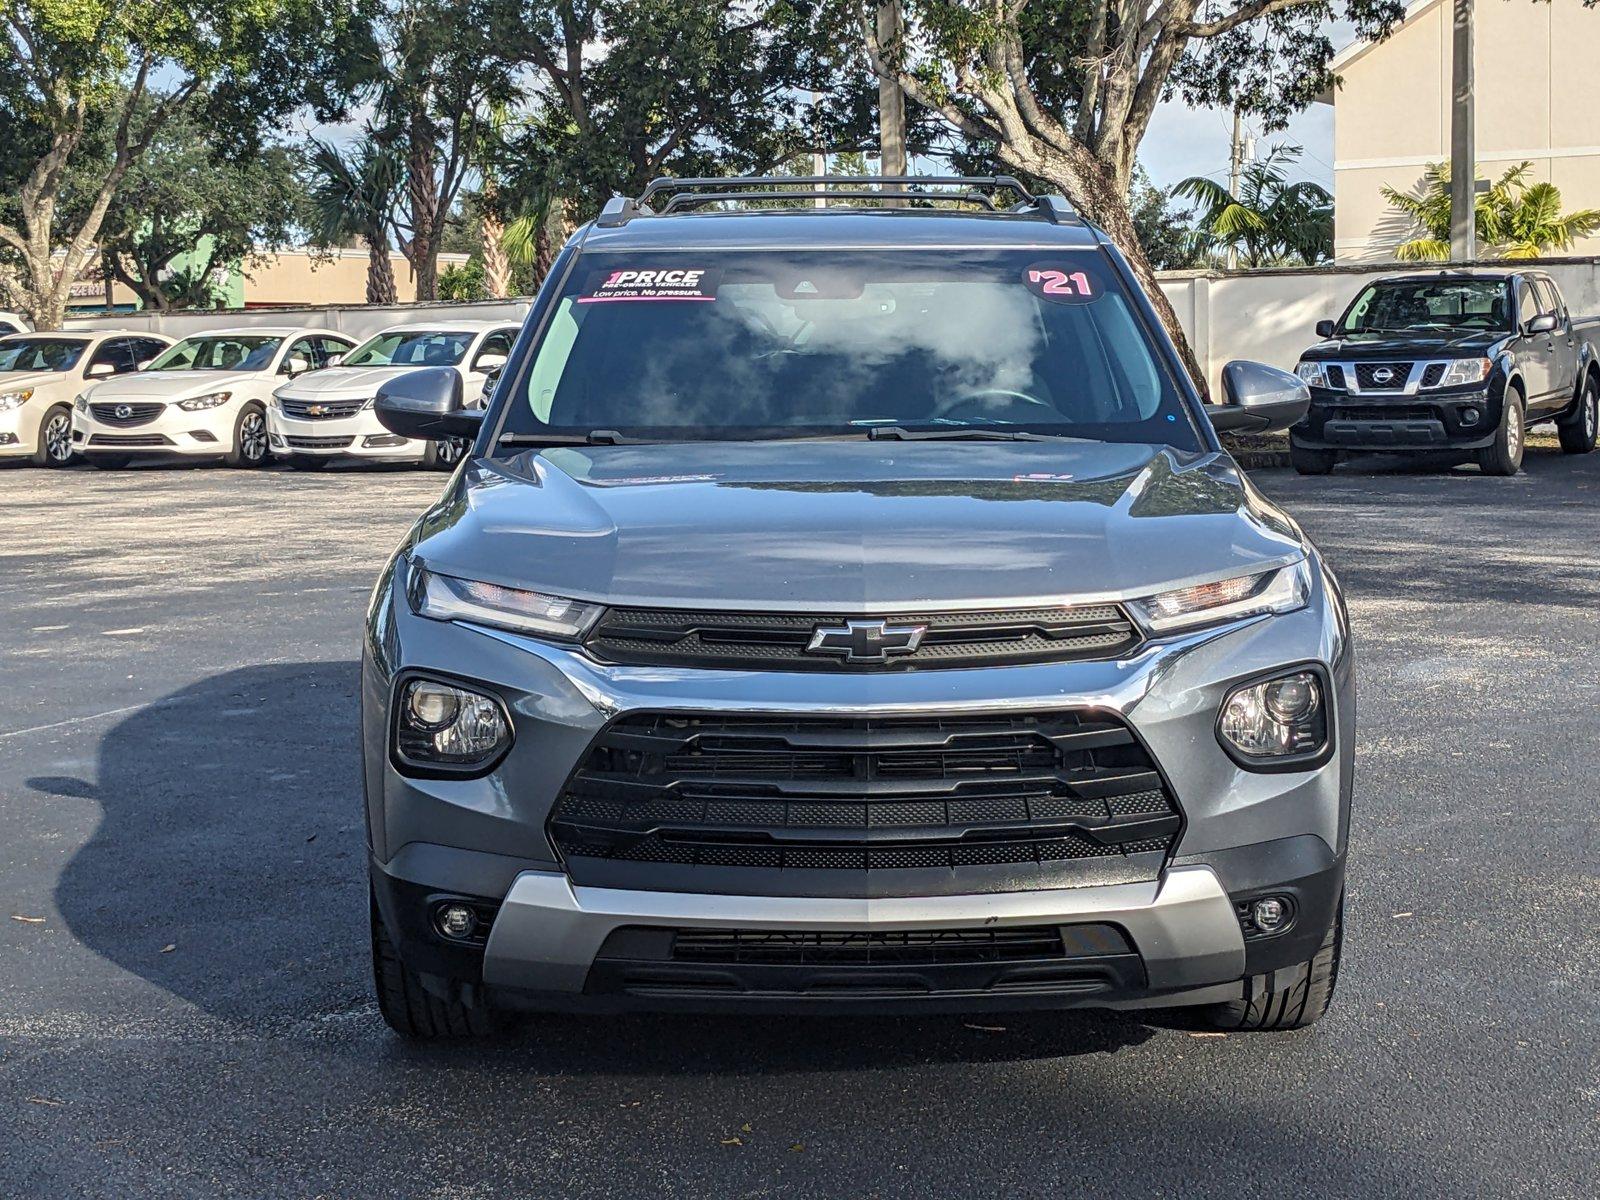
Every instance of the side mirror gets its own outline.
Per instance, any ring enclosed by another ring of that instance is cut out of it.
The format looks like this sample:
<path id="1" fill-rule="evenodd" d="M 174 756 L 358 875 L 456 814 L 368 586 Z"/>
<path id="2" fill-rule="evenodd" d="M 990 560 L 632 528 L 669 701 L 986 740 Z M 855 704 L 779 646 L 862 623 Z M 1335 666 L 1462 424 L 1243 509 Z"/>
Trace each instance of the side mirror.
<path id="1" fill-rule="evenodd" d="M 1530 336 L 1549 333 L 1557 330 L 1558 322 L 1556 316 L 1552 314 L 1540 314 L 1527 323 L 1525 333 Z"/>
<path id="2" fill-rule="evenodd" d="M 112 377 L 116 372 L 114 364 L 107 362 L 97 362 L 90 365 L 85 372 L 85 377 L 91 379 L 104 379 Z"/>
<path id="3" fill-rule="evenodd" d="M 475 370 L 483 372 L 497 371 L 504 367 L 507 361 L 507 355 L 497 353 L 482 354 L 475 362 Z"/>
<path id="4" fill-rule="evenodd" d="M 482 410 L 469 409 L 464 406 L 462 376 L 455 368 L 436 367 L 408 371 L 381 385 L 377 392 L 374 409 L 380 423 L 390 432 L 411 439 L 473 438 L 477 435 L 484 415 Z"/>
<path id="5" fill-rule="evenodd" d="M 330 368 L 338 366 L 343 362 L 345 355 L 342 353 L 336 353 L 329 356 L 325 365 Z"/>
<path id="6" fill-rule="evenodd" d="M 1256 362 L 1237 360 L 1225 365 L 1222 375 L 1225 404 L 1206 409 L 1217 432 L 1267 432 L 1287 429 L 1303 419 L 1311 405 L 1308 386 L 1294 374 Z"/>
<path id="7" fill-rule="evenodd" d="M 297 376 L 306 372 L 311 368 L 310 360 L 298 354 L 287 357 L 282 371 L 291 377 Z"/>
<path id="8" fill-rule="evenodd" d="M 1335 322 L 1330 319 L 1323 319 L 1316 322 L 1315 331 L 1317 337 L 1325 339 L 1331 338 L 1335 336 L 1336 328 Z"/>

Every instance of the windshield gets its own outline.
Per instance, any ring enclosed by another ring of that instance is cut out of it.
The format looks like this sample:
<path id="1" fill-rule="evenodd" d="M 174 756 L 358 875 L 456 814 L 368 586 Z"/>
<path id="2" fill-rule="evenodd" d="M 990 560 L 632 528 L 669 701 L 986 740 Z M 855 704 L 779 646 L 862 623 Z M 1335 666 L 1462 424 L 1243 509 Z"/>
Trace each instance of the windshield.
<path id="1" fill-rule="evenodd" d="M 77 363 L 87 344 L 84 340 L 65 338 L 30 337 L 8 339 L 0 342 L 0 372 L 26 371 L 61 372 L 69 370 Z"/>
<path id="2" fill-rule="evenodd" d="M 453 366 L 459 363 L 477 335 L 470 331 L 443 331 L 407 330 L 382 333 L 366 342 L 345 357 L 341 365 L 366 367 L 383 366 Z"/>
<path id="3" fill-rule="evenodd" d="M 206 335 L 187 338 L 177 343 L 150 364 L 151 371 L 201 370 L 206 371 L 254 371 L 268 369 L 282 338 L 275 336 L 241 335 Z"/>
<path id="4" fill-rule="evenodd" d="M 866 434 L 873 426 L 1013 430 L 1200 449 L 1197 432 L 1139 317 L 1101 253 L 1074 249 L 590 253 L 581 258 L 566 283 L 530 370 L 519 383 L 502 431 L 532 437 L 544 432 L 605 430 L 664 439 Z"/>
<path id="5" fill-rule="evenodd" d="M 1391 281 L 1367 286 L 1346 312 L 1339 328 L 1344 334 L 1449 329 L 1501 331 L 1510 328 L 1509 281 L 1485 279 L 1442 280 L 1422 279 Z"/>

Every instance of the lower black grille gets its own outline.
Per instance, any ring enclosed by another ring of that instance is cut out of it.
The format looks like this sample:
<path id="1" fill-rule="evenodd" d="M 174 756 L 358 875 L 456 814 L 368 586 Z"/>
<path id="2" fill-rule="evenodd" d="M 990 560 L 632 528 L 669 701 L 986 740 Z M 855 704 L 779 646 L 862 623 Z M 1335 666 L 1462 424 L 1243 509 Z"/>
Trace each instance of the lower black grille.
<path id="1" fill-rule="evenodd" d="M 98 434 L 92 434 L 89 440 L 91 446 L 141 447 L 146 448 L 169 446 L 174 444 L 168 437 L 159 434 L 135 435 Z"/>
<path id="2" fill-rule="evenodd" d="M 1411 362 L 1375 362 L 1354 364 L 1359 387 L 1364 391 L 1402 391 L 1406 386 L 1412 366 Z"/>
<path id="3" fill-rule="evenodd" d="M 107 402 L 89 404 L 90 411 L 97 422 L 116 427 L 132 427 L 151 422 L 160 415 L 166 406 L 162 403 L 116 403 Z"/>
<path id="4" fill-rule="evenodd" d="M 1064 950 L 1060 927 L 1018 927 L 1012 928 L 877 932 L 852 932 L 701 930 L 681 931 L 675 935 L 672 953 L 673 961 L 709 963 L 773 963 L 785 965 L 858 964 L 930 965 L 953 962 L 988 962 L 1062 958 Z"/>
<path id="5" fill-rule="evenodd" d="M 354 441 L 353 436 L 308 437 L 296 436 L 289 436 L 284 439 L 290 447 L 306 449 L 337 449 L 349 447 Z"/>
<path id="6" fill-rule="evenodd" d="M 862 718 L 691 717 L 662 714 L 632 714 L 607 727 L 568 782 L 551 818 L 551 835 L 576 879 L 595 861 L 785 870 L 872 871 L 1012 864 L 1061 867 L 1073 860 L 1120 859 L 1169 851 L 1182 822 L 1157 770 L 1129 728 L 1114 714 L 1086 711 L 1032 716 Z"/>
<path id="7" fill-rule="evenodd" d="M 1378 406 L 1341 406 L 1327 410 L 1330 419 L 1372 421 L 1438 420 L 1438 413 L 1432 406 L 1416 404 L 1398 405 Z"/>

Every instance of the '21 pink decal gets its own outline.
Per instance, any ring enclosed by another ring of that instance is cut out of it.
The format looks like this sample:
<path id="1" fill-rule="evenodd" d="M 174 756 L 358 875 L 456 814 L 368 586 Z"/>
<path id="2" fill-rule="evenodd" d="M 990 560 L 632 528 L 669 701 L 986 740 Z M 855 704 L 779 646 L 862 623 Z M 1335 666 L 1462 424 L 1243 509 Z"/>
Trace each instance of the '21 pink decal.
<path id="1" fill-rule="evenodd" d="M 1026 269 L 1025 280 L 1030 290 L 1045 298 L 1058 303 L 1083 303 L 1093 300 L 1098 294 L 1098 289 L 1089 275 L 1083 270 L 1068 271 L 1044 266 L 1034 266 Z"/>

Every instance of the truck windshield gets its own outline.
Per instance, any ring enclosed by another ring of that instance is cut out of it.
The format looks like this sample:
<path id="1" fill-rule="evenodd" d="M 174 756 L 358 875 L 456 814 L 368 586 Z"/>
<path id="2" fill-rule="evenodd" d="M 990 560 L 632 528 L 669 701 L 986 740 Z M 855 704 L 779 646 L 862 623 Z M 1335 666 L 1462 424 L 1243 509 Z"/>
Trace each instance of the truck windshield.
<path id="1" fill-rule="evenodd" d="M 873 426 L 1010 430 L 1199 450 L 1200 437 L 1143 321 L 1101 253 L 1093 250 L 1036 248 L 1023 250 L 914 250 L 591 252 L 581 257 L 566 282 L 531 364 L 517 382 L 501 433 L 525 436 L 602 430 L 660 440 L 866 435 Z"/>
<path id="2" fill-rule="evenodd" d="M 282 338 L 277 336 L 225 335 L 189 337 L 177 343 L 152 362 L 149 369 L 155 371 L 199 370 L 204 371 L 249 371 L 264 370 L 269 366 Z"/>
<path id="3" fill-rule="evenodd" d="M 87 343 L 79 339 L 47 337 L 8 338 L 0 342 L 0 372 L 26 371 L 59 372 L 70 370 L 80 358 Z"/>
<path id="4" fill-rule="evenodd" d="M 1455 280 L 1419 279 L 1390 281 L 1370 285 L 1357 296 L 1340 323 L 1340 333 L 1349 334 L 1438 329 L 1455 329 L 1497 331 L 1510 329 L 1511 307 L 1509 281 L 1497 279 L 1471 279 Z"/>

